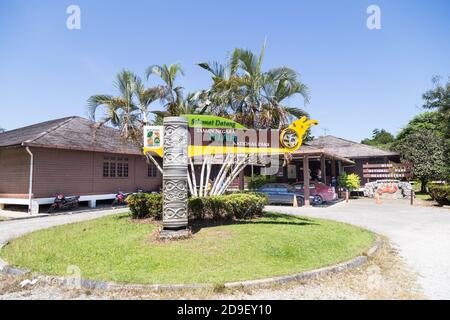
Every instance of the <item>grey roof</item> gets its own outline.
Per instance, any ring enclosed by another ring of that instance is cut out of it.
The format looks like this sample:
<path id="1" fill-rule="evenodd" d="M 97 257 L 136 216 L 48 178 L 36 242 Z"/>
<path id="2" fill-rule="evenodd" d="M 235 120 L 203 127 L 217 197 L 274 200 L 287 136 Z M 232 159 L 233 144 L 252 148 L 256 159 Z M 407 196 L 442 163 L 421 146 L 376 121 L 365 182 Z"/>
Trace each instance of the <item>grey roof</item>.
<path id="1" fill-rule="evenodd" d="M 312 147 L 323 149 L 342 157 L 349 158 L 358 158 L 375 157 L 394 156 L 398 156 L 398 153 L 389 151 L 348 140 L 329 135 L 327 135 L 315 139 L 307 144 Z"/>
<path id="2" fill-rule="evenodd" d="M 5 132 L 0 134 L 0 147 L 14 146 L 18 145 L 27 146 L 44 147 L 62 149 L 102 152 L 128 154 L 142 154 L 141 150 L 133 144 L 124 140 L 120 135 L 119 130 L 105 126 L 99 126 L 94 122 L 81 117 L 74 116 L 48 121 Z"/>

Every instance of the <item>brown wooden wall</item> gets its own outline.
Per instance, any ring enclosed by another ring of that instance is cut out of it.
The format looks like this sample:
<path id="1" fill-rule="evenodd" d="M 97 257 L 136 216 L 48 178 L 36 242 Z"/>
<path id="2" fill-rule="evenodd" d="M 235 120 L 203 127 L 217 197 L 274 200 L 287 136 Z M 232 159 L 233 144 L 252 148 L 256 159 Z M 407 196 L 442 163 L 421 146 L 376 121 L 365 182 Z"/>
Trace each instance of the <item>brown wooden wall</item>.
<path id="1" fill-rule="evenodd" d="M 126 192 L 134 192 L 138 187 L 146 191 L 152 191 L 159 190 L 162 180 L 158 171 L 158 177 L 147 177 L 147 165 L 143 157 L 131 155 L 127 156 L 93 152 L 87 152 L 40 148 L 36 148 L 32 150 L 35 155 L 35 181 L 33 186 L 35 197 L 45 197 L 52 196 L 59 192 L 74 195 L 83 195 L 116 193 L 120 190 Z M 128 158 L 129 172 L 128 177 L 118 178 L 103 177 L 103 164 L 105 156 L 123 156 Z"/>
<path id="2" fill-rule="evenodd" d="M 34 155 L 33 195 L 35 198 L 52 197 L 57 193 L 63 193 L 69 195 L 87 195 L 117 193 L 118 191 L 133 192 L 138 188 L 148 191 L 159 190 L 162 180 L 159 171 L 157 177 L 147 177 L 147 164 L 142 156 L 131 155 L 127 156 L 102 153 L 78 151 L 43 148 L 30 148 Z M 30 158 L 25 149 L 21 148 L 14 150 L 0 150 L 0 194 L 12 194 L 21 193 L 27 195 L 28 191 L 29 164 Z M 123 156 L 128 158 L 129 170 L 128 177 L 121 178 L 117 177 L 113 178 L 103 177 L 103 160 L 105 156 Z"/>
<path id="3" fill-rule="evenodd" d="M 0 197 L 21 197 L 25 198 L 28 196 L 29 180 L 29 169 L 30 157 L 23 146 L 19 148 L 0 148 Z"/>

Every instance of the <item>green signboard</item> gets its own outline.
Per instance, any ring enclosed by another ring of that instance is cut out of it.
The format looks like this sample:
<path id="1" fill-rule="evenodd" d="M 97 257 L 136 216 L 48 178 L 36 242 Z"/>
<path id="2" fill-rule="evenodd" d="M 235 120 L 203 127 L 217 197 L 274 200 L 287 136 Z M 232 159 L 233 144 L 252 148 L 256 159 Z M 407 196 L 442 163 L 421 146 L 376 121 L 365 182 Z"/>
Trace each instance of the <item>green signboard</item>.
<path id="1" fill-rule="evenodd" d="M 192 128 L 197 127 L 207 128 L 224 129 L 246 129 L 245 127 L 238 123 L 232 120 L 221 117 L 208 115 L 202 115 L 191 114 L 187 115 L 181 115 L 188 120 L 188 127 Z"/>

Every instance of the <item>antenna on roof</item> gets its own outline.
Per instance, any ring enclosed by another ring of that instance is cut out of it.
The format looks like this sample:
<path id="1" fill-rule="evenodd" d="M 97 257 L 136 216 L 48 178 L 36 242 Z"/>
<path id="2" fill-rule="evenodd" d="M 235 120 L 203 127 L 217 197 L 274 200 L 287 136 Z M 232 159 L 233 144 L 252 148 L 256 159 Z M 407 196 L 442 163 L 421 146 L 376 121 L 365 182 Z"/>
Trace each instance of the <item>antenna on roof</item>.
<path id="1" fill-rule="evenodd" d="M 331 131 L 327 128 L 323 128 L 322 131 L 323 129 L 324 136 L 327 136 L 329 131 Z"/>

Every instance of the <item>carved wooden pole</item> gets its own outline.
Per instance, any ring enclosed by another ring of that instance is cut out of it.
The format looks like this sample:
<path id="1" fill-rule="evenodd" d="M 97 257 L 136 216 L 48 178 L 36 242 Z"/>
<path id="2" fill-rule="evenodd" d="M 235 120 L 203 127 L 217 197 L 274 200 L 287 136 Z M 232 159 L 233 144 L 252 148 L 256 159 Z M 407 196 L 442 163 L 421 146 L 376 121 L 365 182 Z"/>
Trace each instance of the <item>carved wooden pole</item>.
<path id="1" fill-rule="evenodd" d="M 182 117 L 166 117 L 164 120 L 164 138 L 163 177 L 163 227 L 165 230 L 186 229 L 188 225 L 188 212 L 187 208 L 188 192 L 187 176 L 188 174 L 188 135 L 187 120 Z"/>

